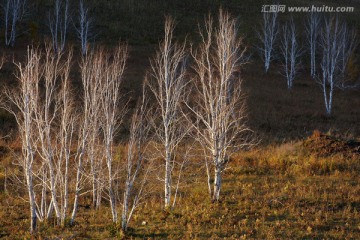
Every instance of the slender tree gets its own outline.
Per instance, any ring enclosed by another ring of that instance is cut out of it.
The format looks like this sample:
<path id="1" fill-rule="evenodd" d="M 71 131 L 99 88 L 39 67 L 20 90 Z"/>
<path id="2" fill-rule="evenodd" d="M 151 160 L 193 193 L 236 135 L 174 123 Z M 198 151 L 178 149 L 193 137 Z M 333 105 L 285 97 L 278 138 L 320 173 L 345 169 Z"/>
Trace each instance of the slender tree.
<path id="1" fill-rule="evenodd" d="M 141 199 L 143 196 L 144 186 L 146 182 L 150 164 L 145 164 L 146 156 L 146 149 L 149 142 L 150 123 L 147 121 L 148 113 L 148 102 L 146 98 L 144 88 L 143 89 L 143 94 L 136 107 L 131 120 L 130 135 L 127 148 L 126 169 L 126 177 L 121 219 L 121 227 L 123 231 L 127 231 L 128 225 L 134 211 L 139 204 Z M 138 186 L 136 191 L 134 190 L 134 186 Z"/>
<path id="2" fill-rule="evenodd" d="M 92 20 L 89 16 L 89 10 L 85 5 L 83 0 L 80 0 L 79 5 L 78 28 L 77 26 L 76 28 L 77 34 L 81 44 L 81 51 L 83 55 L 86 55 L 88 48 L 88 43 L 90 39 L 92 36 Z"/>
<path id="3" fill-rule="evenodd" d="M 14 46 L 17 35 L 17 26 L 22 17 L 25 13 L 25 11 L 27 4 L 27 0 L 5 0 L 5 1 L 2 7 L 3 7 L 3 11 L 5 30 L 5 42 L 6 46 L 10 46 L 12 47 Z"/>
<path id="4" fill-rule="evenodd" d="M 62 52 L 65 48 L 66 41 L 69 22 L 69 0 L 55 0 L 54 5 L 54 11 L 48 13 L 48 26 L 50 30 L 52 42 L 52 44 L 56 53 Z"/>
<path id="5" fill-rule="evenodd" d="M 19 128 L 19 133 L 22 146 L 20 165 L 23 170 L 29 201 L 30 219 L 31 217 L 30 230 L 32 234 L 36 230 L 38 217 L 36 199 L 35 200 L 34 181 L 34 164 L 36 152 L 36 145 L 34 144 L 37 140 L 37 133 L 34 127 L 35 125 L 33 119 L 36 106 L 34 102 L 36 92 L 36 88 L 43 73 L 41 62 L 41 54 L 39 50 L 35 49 L 28 49 L 26 62 L 24 65 L 20 64 L 16 64 L 18 71 L 17 77 L 18 83 L 18 87 L 14 89 L 6 89 L 4 92 L 7 100 L 5 103 L 4 108 L 14 116 Z"/>
<path id="6" fill-rule="evenodd" d="M 341 78 L 337 84 L 337 88 L 344 89 L 356 87 L 357 85 L 353 83 L 351 83 L 347 77 L 347 68 L 349 64 L 350 59 L 354 56 L 355 49 L 358 47 L 359 43 L 357 36 L 358 35 L 356 30 L 352 28 L 351 28 L 344 22 L 342 25 L 342 40 L 341 47 L 340 66 Z"/>
<path id="7" fill-rule="evenodd" d="M 284 74 L 287 80 L 287 85 L 289 90 L 292 89 L 294 79 L 298 70 L 300 64 L 299 59 L 301 55 L 301 50 L 298 44 L 296 31 L 294 22 L 292 18 L 291 18 L 290 22 L 285 25 L 282 30 L 281 49 L 282 59 L 284 71 Z"/>
<path id="8" fill-rule="evenodd" d="M 218 201 L 220 196 L 220 192 L 222 185 L 222 174 L 231 155 L 234 151 L 251 144 L 249 134 L 251 131 L 245 124 L 247 115 L 245 109 L 243 91 L 241 86 L 240 69 L 242 64 L 244 64 L 246 48 L 243 47 L 243 39 L 238 35 L 236 20 L 230 16 L 227 12 L 220 10 L 217 27 L 215 27 L 211 16 L 206 20 L 205 27 L 200 27 L 201 42 L 199 47 L 191 52 L 194 59 L 194 70 L 195 74 L 193 87 L 196 92 L 196 97 L 193 105 L 187 103 L 188 107 L 194 115 L 191 121 L 201 144 L 204 148 L 206 158 L 210 158 L 214 171 L 213 189 L 210 194 L 213 201 Z"/>
<path id="9" fill-rule="evenodd" d="M 165 34 L 164 39 L 160 44 L 155 57 L 151 61 L 151 69 L 147 83 L 147 85 L 153 94 L 155 98 L 156 105 L 154 106 L 157 111 L 154 115 L 155 117 L 159 116 L 159 119 L 153 120 L 155 132 L 162 148 L 159 148 L 159 152 L 164 159 L 165 163 L 164 190 L 165 208 L 169 207 L 171 203 L 172 173 L 174 165 L 174 160 L 176 149 L 186 133 L 182 127 L 183 118 L 181 112 L 180 105 L 184 97 L 184 90 L 186 85 L 185 72 L 186 57 L 185 44 L 178 44 L 173 41 L 174 22 L 171 17 L 166 17 L 165 24 Z"/>
<path id="10" fill-rule="evenodd" d="M 307 39 L 310 52 L 311 75 L 314 79 L 316 75 L 316 58 L 318 41 L 319 33 L 321 25 L 321 18 L 319 13 L 315 12 L 312 12 L 308 15 L 305 26 Z"/>
<path id="11" fill-rule="evenodd" d="M 94 51 L 82 57 L 80 65 L 82 86 L 83 90 L 82 101 L 82 110 L 80 118 L 78 144 L 76 157 L 77 161 L 76 168 L 76 188 L 72 214 L 71 219 L 72 224 L 75 220 L 79 202 L 79 198 L 86 180 L 86 175 L 90 176 L 92 187 L 92 191 L 93 207 L 97 208 L 99 203 L 99 168 L 101 165 L 102 159 L 98 154 L 100 150 L 98 148 L 101 142 L 100 127 L 100 123 L 101 117 L 100 113 L 101 107 L 101 81 L 105 73 L 104 64 L 104 57 L 102 51 Z M 85 169 L 86 162 L 88 162 L 90 166 L 90 174 L 86 174 Z"/>
<path id="12" fill-rule="evenodd" d="M 71 172 L 71 159 L 72 161 L 71 149 L 75 140 L 76 129 L 75 129 L 77 118 L 75 108 L 74 99 L 71 88 L 70 77 L 70 70 L 71 66 L 72 52 L 69 53 L 63 67 L 63 69 L 60 74 L 61 87 L 57 96 L 59 104 L 58 117 L 59 130 L 57 131 L 56 138 L 57 139 L 56 143 L 57 147 L 56 156 L 57 159 L 56 164 L 58 184 L 60 189 L 60 217 L 61 225 L 64 226 L 66 218 L 68 217 L 69 199 Z"/>
<path id="13" fill-rule="evenodd" d="M 114 223 L 118 222 L 116 198 L 115 195 L 114 182 L 117 174 L 114 170 L 114 157 L 113 148 L 115 135 L 122 121 L 127 110 L 127 106 L 126 102 L 120 104 L 120 100 L 125 101 L 120 93 L 120 88 L 127 58 L 127 45 L 119 45 L 114 52 L 114 54 L 104 53 L 102 61 L 104 62 L 103 67 L 105 71 L 100 82 L 101 96 L 101 108 L 100 112 L 103 116 L 103 120 L 100 127 L 102 128 L 104 137 L 103 138 L 104 152 L 107 169 L 107 189 L 109 197 L 113 221 Z M 109 60 L 111 57 L 112 61 Z"/>
<path id="14" fill-rule="evenodd" d="M 277 18 L 278 13 L 276 12 L 263 12 L 263 21 L 261 25 L 261 30 L 257 32 L 258 37 L 260 41 L 261 45 L 258 47 L 261 53 L 261 57 L 263 58 L 264 64 L 265 72 L 268 72 L 270 65 L 271 62 L 273 58 L 273 51 L 278 31 L 278 27 Z"/>
<path id="15" fill-rule="evenodd" d="M 327 115 L 331 115 L 332 111 L 333 95 L 335 89 L 341 78 L 341 72 L 340 70 L 342 47 L 345 41 L 343 32 L 344 30 L 343 25 L 341 25 L 337 15 L 325 19 L 323 28 L 321 32 L 320 40 L 320 44 L 322 52 L 321 69 L 321 73 L 316 79 L 320 86 L 323 92 L 325 106 Z"/>

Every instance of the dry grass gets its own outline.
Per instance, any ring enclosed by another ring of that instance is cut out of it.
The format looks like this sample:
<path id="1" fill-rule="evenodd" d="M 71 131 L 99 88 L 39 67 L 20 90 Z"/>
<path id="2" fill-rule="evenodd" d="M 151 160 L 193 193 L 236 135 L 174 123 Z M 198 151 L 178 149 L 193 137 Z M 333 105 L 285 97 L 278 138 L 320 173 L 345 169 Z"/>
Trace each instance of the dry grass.
<path id="1" fill-rule="evenodd" d="M 198 168 L 197 174 L 193 174 L 195 163 L 185 171 L 177 206 L 173 211 L 164 211 L 161 196 L 162 184 L 155 179 L 151 180 L 151 192 L 136 212 L 130 224 L 129 232 L 124 235 L 118 226 L 111 224 L 110 208 L 104 204 L 99 212 L 89 208 L 91 199 L 83 199 L 75 226 L 62 228 L 56 226 L 53 222 L 41 223 L 36 239 L 74 238 L 79 239 L 110 239 L 116 237 L 131 239 L 220 239 L 224 238 L 233 239 L 355 239 L 360 233 L 360 181 L 359 152 L 352 158 L 336 153 L 319 157 L 320 147 L 316 153 L 314 145 L 308 146 L 308 142 L 319 136 L 315 135 L 303 141 L 293 142 L 263 147 L 246 152 L 240 152 L 233 157 L 225 174 L 222 198 L 219 203 L 212 203 L 207 193 L 205 172 Z M 27 232 L 28 228 L 27 203 L 17 198 L 11 198 L 2 191 L 0 213 L 0 236 L 9 239 L 30 238 Z"/>

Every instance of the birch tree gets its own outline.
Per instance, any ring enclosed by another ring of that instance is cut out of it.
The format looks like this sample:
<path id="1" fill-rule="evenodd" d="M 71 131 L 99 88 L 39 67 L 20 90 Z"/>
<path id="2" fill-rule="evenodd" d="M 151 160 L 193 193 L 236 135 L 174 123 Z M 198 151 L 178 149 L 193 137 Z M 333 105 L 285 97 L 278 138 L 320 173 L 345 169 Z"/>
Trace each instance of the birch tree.
<path id="1" fill-rule="evenodd" d="M 163 158 L 165 163 L 164 186 L 164 196 L 166 209 L 171 205 L 172 171 L 174 164 L 174 160 L 176 149 L 178 145 L 186 134 L 186 130 L 182 129 L 182 124 L 183 118 L 181 112 L 180 105 L 184 96 L 184 90 L 186 85 L 185 72 L 186 57 L 185 44 L 180 44 L 173 42 L 174 20 L 170 17 L 166 17 L 165 24 L 165 34 L 164 39 L 160 44 L 155 56 L 151 61 L 151 68 L 147 85 L 153 94 L 155 98 L 156 105 L 154 106 L 158 111 L 153 116 L 159 116 L 159 119 L 153 120 L 156 136 L 160 143 L 159 152 Z"/>
<path id="2" fill-rule="evenodd" d="M 107 189 L 110 201 L 110 203 L 113 223 L 118 223 L 116 198 L 115 196 L 114 181 L 117 174 L 114 170 L 114 154 L 113 152 L 114 138 L 126 112 L 127 106 L 126 102 L 120 104 L 120 100 L 124 101 L 120 92 L 120 88 L 127 58 L 127 45 L 120 45 L 114 50 L 114 54 L 104 53 L 102 61 L 104 62 L 103 67 L 105 71 L 100 82 L 101 98 L 102 103 L 100 112 L 103 116 L 103 120 L 101 124 L 101 127 L 103 131 L 104 139 L 103 141 L 105 157 L 107 169 Z"/>
<path id="3" fill-rule="evenodd" d="M 19 129 L 19 134 L 21 141 L 22 148 L 21 152 L 20 165 L 23 170 L 28 197 L 31 222 L 30 225 L 30 232 L 34 233 L 37 226 L 37 207 L 34 188 L 34 164 L 37 147 L 35 145 L 37 132 L 34 128 L 34 122 L 33 120 L 35 107 L 34 106 L 34 102 L 36 91 L 35 89 L 42 74 L 41 55 L 37 49 L 28 49 L 26 64 L 16 64 L 18 71 L 17 75 L 18 87 L 12 90 L 8 89 L 4 91 L 7 101 L 5 104 L 4 108 L 14 116 Z"/>
<path id="4" fill-rule="evenodd" d="M 105 73 L 103 66 L 103 56 L 101 51 L 97 51 L 82 57 L 80 65 L 81 77 L 83 91 L 82 102 L 82 109 L 79 127 L 79 133 L 76 160 L 76 172 L 75 195 L 72 213 L 70 222 L 74 223 L 78 207 L 80 195 L 84 187 L 84 184 L 87 178 L 86 176 L 85 167 L 86 161 L 88 161 L 90 165 L 90 176 L 92 187 L 92 193 L 93 207 L 97 208 L 99 203 L 98 197 L 99 189 L 98 168 L 101 164 L 101 158 L 97 159 L 99 155 L 97 149 L 101 142 L 100 135 L 100 128 L 101 92 L 101 78 Z"/>
<path id="5" fill-rule="evenodd" d="M 318 39 L 320 28 L 321 22 L 321 18 L 319 13 L 315 12 L 312 12 L 308 15 L 305 26 L 306 34 L 310 52 L 311 75 L 312 78 L 315 78 L 316 74 L 316 60 Z"/>
<path id="6" fill-rule="evenodd" d="M 356 30 L 351 28 L 344 22 L 342 25 L 342 36 L 341 47 L 340 66 L 341 78 L 339 82 L 338 84 L 337 82 L 337 87 L 341 89 L 353 88 L 354 87 L 358 85 L 354 84 L 350 84 L 352 83 L 347 78 L 347 68 L 349 64 L 349 62 L 359 44 L 358 35 Z"/>
<path id="7" fill-rule="evenodd" d="M 339 21 L 338 16 L 332 16 L 326 19 L 325 19 L 323 28 L 321 32 L 320 41 L 321 48 L 322 52 L 321 69 L 321 75 L 317 77 L 317 81 L 319 84 L 323 92 L 324 101 L 327 115 L 331 115 L 332 109 L 333 97 L 334 91 L 341 78 L 341 74 L 340 67 L 341 59 L 342 47 L 345 41 L 343 32 L 344 30 Z"/>
<path id="8" fill-rule="evenodd" d="M 212 16 L 208 17 L 204 27 L 199 27 L 201 40 L 200 44 L 197 48 L 192 50 L 192 54 L 194 61 L 193 67 L 195 74 L 193 78 L 193 87 L 197 93 L 193 104 L 186 103 L 188 107 L 194 115 L 192 122 L 194 128 L 197 133 L 199 141 L 205 150 L 205 157 L 211 161 L 214 171 L 213 189 L 210 194 L 213 201 L 218 201 L 220 196 L 220 192 L 222 185 L 222 174 L 233 152 L 239 149 L 251 145 L 251 140 L 250 135 L 251 131 L 246 125 L 246 116 L 244 97 L 241 84 L 240 71 L 241 66 L 244 62 L 246 49 L 243 45 L 243 39 L 238 35 L 236 20 L 230 16 L 227 12 L 220 10 L 218 24 L 214 25 Z"/>
<path id="9" fill-rule="evenodd" d="M 101 88 L 101 86 L 103 79 L 106 74 L 106 60 L 105 52 L 100 49 L 84 57 L 85 61 L 83 66 L 85 75 L 83 75 L 84 99 L 89 107 L 88 111 L 84 112 L 83 118 L 87 118 L 88 124 L 88 134 L 86 150 L 87 161 L 90 163 L 90 177 L 92 185 L 92 191 L 93 207 L 98 209 L 101 203 L 100 178 L 101 169 L 103 157 L 100 154 L 101 150 L 102 138 L 100 130 L 100 123 L 103 116 L 101 110 L 101 103 L 102 95 L 105 90 Z"/>
<path id="10" fill-rule="evenodd" d="M 277 18 L 278 13 L 276 12 L 263 12 L 263 21 L 261 25 L 261 29 L 257 33 L 261 45 L 258 47 L 261 53 L 261 56 L 264 62 L 265 73 L 269 71 L 270 64 L 273 58 L 273 51 L 278 31 L 278 27 Z"/>
<path id="11" fill-rule="evenodd" d="M 34 121 L 36 128 L 39 141 L 38 152 L 46 167 L 47 173 L 49 177 L 49 185 L 52 205 L 53 205 L 58 223 L 60 222 L 60 210 L 58 202 L 55 175 L 56 175 L 55 162 L 55 148 L 54 143 L 52 140 L 52 130 L 56 116 L 58 107 L 56 101 L 56 92 L 58 76 L 59 72 L 60 56 L 58 57 L 50 52 L 52 51 L 48 48 L 45 57 L 43 80 L 44 86 L 44 94 L 38 83 L 34 89 L 35 92 L 34 97 Z"/>
<path id="12" fill-rule="evenodd" d="M 48 26 L 51 34 L 52 44 L 56 53 L 62 52 L 65 48 L 66 41 L 69 21 L 69 0 L 55 0 L 54 5 L 54 9 L 52 13 L 51 10 L 48 14 Z"/>
<path id="13" fill-rule="evenodd" d="M 144 188 L 149 170 L 149 163 L 145 167 L 146 150 L 149 140 L 150 125 L 147 120 L 148 110 L 148 102 L 146 99 L 144 88 L 143 90 L 143 95 L 139 100 L 136 108 L 132 116 L 130 131 L 130 135 L 127 148 L 126 169 L 126 177 L 121 218 L 121 227 L 123 231 L 127 231 L 128 225 L 134 211 L 139 204 L 143 194 Z M 133 189 L 137 185 L 137 192 Z"/>
<path id="14" fill-rule="evenodd" d="M 283 27 L 281 43 L 281 50 L 284 73 L 287 80 L 287 85 L 289 90 L 292 89 L 294 79 L 298 70 L 300 64 L 299 59 L 301 55 L 301 50 L 299 46 L 298 47 L 297 35 L 293 19 L 291 19 L 290 23 L 288 23 Z"/>
<path id="15" fill-rule="evenodd" d="M 70 160 L 72 160 L 71 149 L 75 140 L 76 128 L 76 121 L 78 120 L 75 109 L 73 96 L 70 81 L 70 72 L 72 56 L 72 52 L 69 52 L 63 66 L 63 68 L 60 74 L 61 88 L 57 97 L 59 102 L 59 108 L 58 112 L 59 118 L 59 130 L 56 138 L 57 140 L 56 145 L 58 146 L 56 154 L 57 159 L 56 164 L 58 184 L 61 190 L 60 194 L 60 221 L 62 226 L 64 226 L 66 218 L 68 217 L 69 199 L 71 172 L 71 164 Z"/>
<path id="16" fill-rule="evenodd" d="M 89 9 L 84 5 L 84 1 L 82 0 L 79 3 L 79 10 L 78 23 L 78 27 L 76 27 L 77 34 L 81 44 L 81 51 L 83 55 L 86 55 L 88 48 L 88 44 L 89 40 L 92 36 L 92 20 L 89 16 Z"/>
<path id="17" fill-rule="evenodd" d="M 51 45 L 46 45 L 45 50 L 43 65 L 44 72 L 39 85 L 35 87 L 34 102 L 34 115 L 33 119 L 38 138 L 38 155 L 42 160 L 45 170 L 42 174 L 43 182 L 44 186 L 48 186 L 48 189 L 43 189 L 43 191 L 49 190 L 51 199 L 50 205 L 46 215 L 46 219 L 50 218 L 54 209 L 57 224 L 65 225 L 66 211 L 68 203 L 69 179 L 69 165 L 71 141 L 74 130 L 74 120 L 71 108 L 72 102 L 71 98 L 69 97 L 70 93 L 64 91 L 69 91 L 69 79 L 70 65 L 72 58 L 72 54 L 71 50 L 68 54 L 56 54 Z M 45 194 L 42 194 L 43 198 L 42 202 L 46 201 Z M 42 209 L 42 216 L 44 212 Z"/>
<path id="18" fill-rule="evenodd" d="M 18 23 L 21 19 L 24 14 L 24 12 L 26 8 L 27 1 L 25 0 L 5 0 L 3 6 L 2 5 L 3 11 L 5 30 L 5 45 L 13 47 L 14 46 L 17 35 L 17 25 Z"/>

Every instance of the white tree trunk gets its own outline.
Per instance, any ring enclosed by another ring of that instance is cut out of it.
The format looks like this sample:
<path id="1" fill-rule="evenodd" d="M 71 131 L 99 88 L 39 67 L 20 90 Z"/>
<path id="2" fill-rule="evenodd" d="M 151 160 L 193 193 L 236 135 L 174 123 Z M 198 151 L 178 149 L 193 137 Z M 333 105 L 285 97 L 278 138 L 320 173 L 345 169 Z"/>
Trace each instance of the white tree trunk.
<path id="1" fill-rule="evenodd" d="M 165 197 L 165 208 L 167 208 L 170 206 L 171 202 L 171 173 L 172 171 L 171 156 L 167 146 L 166 148 L 166 152 L 165 167 L 165 180 L 164 189 Z"/>
<path id="2" fill-rule="evenodd" d="M 79 155 L 77 164 L 76 169 L 76 175 L 75 190 L 75 194 L 74 199 L 73 208 L 70 220 L 71 225 L 72 224 L 74 224 L 78 207 L 80 194 L 81 188 L 81 178 L 82 174 L 83 162 L 84 148 L 82 148 L 81 151 L 80 155 Z"/>
<path id="3" fill-rule="evenodd" d="M 213 197 L 213 201 L 217 201 L 219 200 L 221 187 L 222 181 L 221 169 L 220 169 L 217 167 L 215 167 L 214 184 Z"/>
<path id="4" fill-rule="evenodd" d="M 33 188 L 32 172 L 31 169 L 28 169 L 27 172 L 26 177 L 28 193 L 29 197 L 30 209 L 30 215 L 31 219 L 30 228 L 30 232 L 32 233 L 36 231 L 37 223 L 36 205 L 35 200 L 35 196 Z"/>

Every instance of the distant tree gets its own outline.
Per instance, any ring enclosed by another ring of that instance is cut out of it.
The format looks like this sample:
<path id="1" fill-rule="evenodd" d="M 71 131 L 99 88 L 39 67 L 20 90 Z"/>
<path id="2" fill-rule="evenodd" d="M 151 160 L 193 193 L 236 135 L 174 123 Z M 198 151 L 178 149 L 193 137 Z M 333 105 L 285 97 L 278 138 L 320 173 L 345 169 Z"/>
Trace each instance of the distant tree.
<path id="1" fill-rule="evenodd" d="M 284 74 L 287 80 L 287 85 L 289 90 L 292 88 L 294 79 L 300 64 L 299 62 L 299 58 L 301 55 L 301 50 L 298 44 L 296 31 L 295 24 L 292 18 L 291 18 L 290 22 L 285 24 L 282 29 L 281 49 L 282 61 L 283 62 Z"/>
<path id="2" fill-rule="evenodd" d="M 352 28 L 350 28 L 345 21 L 342 25 L 342 35 L 341 56 L 340 67 L 341 77 L 340 81 L 337 83 L 337 87 L 341 89 L 353 88 L 357 86 L 359 86 L 355 83 L 351 83 L 347 77 L 347 71 L 351 58 L 355 56 L 355 51 L 359 44 L 358 35 L 356 29 Z"/>
<path id="3" fill-rule="evenodd" d="M 54 9 L 52 13 L 51 10 L 48 14 L 48 26 L 51 34 L 52 44 L 56 53 L 62 52 L 64 50 L 66 42 L 69 20 L 70 13 L 69 12 L 69 0 L 55 0 L 54 5 Z"/>
<path id="4" fill-rule="evenodd" d="M 18 23 L 24 15 L 26 10 L 27 4 L 27 0 L 5 0 L 3 6 L 2 5 L 3 11 L 4 20 L 5 28 L 5 42 L 6 46 L 10 46 L 12 47 L 14 46 L 17 35 L 17 25 Z"/>
<path id="5" fill-rule="evenodd" d="M 226 166 L 233 152 L 245 147 L 251 145 L 251 130 L 245 125 L 246 121 L 245 100 L 240 77 L 240 70 L 246 59 L 245 54 L 246 49 L 243 45 L 243 40 L 238 34 L 236 20 L 229 15 L 229 13 L 220 10 L 218 22 L 215 27 L 211 15 L 206 21 L 205 27 L 200 27 L 200 32 L 201 42 L 198 48 L 192 51 L 192 55 L 194 60 L 194 72 L 195 72 L 193 88 L 196 94 L 193 95 L 194 104 L 186 103 L 188 107 L 194 115 L 190 120 L 198 136 L 198 140 L 204 148 L 206 159 L 209 159 L 214 170 L 213 191 L 210 187 L 211 181 L 208 181 L 210 194 L 213 201 L 218 201 L 220 196 L 220 192 L 222 185 L 222 176 Z M 208 165 L 206 160 L 206 165 L 208 170 Z"/>
<path id="6" fill-rule="evenodd" d="M 77 25 L 76 29 L 77 33 L 79 39 L 81 43 L 81 51 L 83 55 L 86 55 L 88 48 L 88 43 L 91 37 L 93 37 L 92 32 L 92 20 L 89 16 L 89 9 L 84 5 L 84 1 L 82 0 L 81 0 L 79 4 L 78 27 Z"/>
<path id="7" fill-rule="evenodd" d="M 273 51 L 278 31 L 278 26 L 277 19 L 278 13 L 276 12 L 263 12 L 263 22 L 262 22 L 260 31 L 257 32 L 258 38 L 260 41 L 261 45 L 259 46 L 258 47 L 261 53 L 261 57 L 262 57 L 264 62 L 265 72 L 268 72 L 270 65 L 271 62 L 273 58 Z"/>
<path id="8" fill-rule="evenodd" d="M 310 53 L 311 71 L 311 75 L 314 79 L 316 75 L 316 56 L 317 50 L 316 52 L 318 42 L 318 38 L 320 30 L 321 22 L 321 18 L 319 13 L 316 12 L 312 12 L 308 15 L 305 26 L 307 39 L 309 47 Z"/>
<path id="9" fill-rule="evenodd" d="M 320 44 L 322 52 L 321 69 L 321 73 L 316 79 L 321 88 L 323 92 L 324 99 L 326 111 L 326 115 L 331 115 L 332 111 L 332 107 L 334 91 L 337 86 L 341 83 L 342 75 L 341 69 L 342 57 L 343 46 L 346 45 L 346 34 L 344 34 L 345 29 L 344 25 L 340 23 L 339 17 L 336 15 L 325 19 L 323 28 L 321 32 L 320 39 Z"/>

